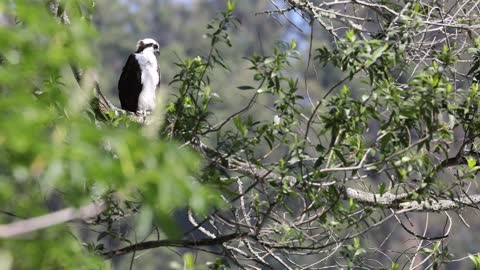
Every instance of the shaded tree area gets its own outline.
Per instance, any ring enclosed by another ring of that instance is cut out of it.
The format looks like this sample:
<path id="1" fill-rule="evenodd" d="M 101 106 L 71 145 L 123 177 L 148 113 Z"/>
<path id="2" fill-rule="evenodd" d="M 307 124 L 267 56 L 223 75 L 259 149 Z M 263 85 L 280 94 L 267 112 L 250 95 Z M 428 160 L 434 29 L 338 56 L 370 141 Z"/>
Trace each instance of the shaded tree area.
<path id="1" fill-rule="evenodd" d="M 0 4 L 0 205 L 0 269 L 331 269 L 469 269 L 480 266 L 477 219 L 480 194 L 477 181 L 479 152 L 478 79 L 480 75 L 479 2 L 463 0 L 441 1 L 385 1 L 365 0 L 299 1 L 295 0 L 247 1 L 178 1 L 156 0 L 114 1 L 38 1 L 14 0 Z M 162 45 L 160 60 L 165 83 L 161 86 L 161 108 L 147 118 L 130 115 L 116 107 L 116 80 L 127 56 L 133 51 L 136 40 L 152 36 Z"/>

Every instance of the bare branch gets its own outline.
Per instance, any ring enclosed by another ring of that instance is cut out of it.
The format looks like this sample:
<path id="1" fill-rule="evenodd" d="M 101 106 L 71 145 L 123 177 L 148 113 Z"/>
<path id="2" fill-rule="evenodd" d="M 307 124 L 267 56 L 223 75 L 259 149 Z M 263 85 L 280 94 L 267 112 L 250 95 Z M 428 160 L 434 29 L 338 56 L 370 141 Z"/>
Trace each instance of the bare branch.
<path id="1" fill-rule="evenodd" d="M 103 253 L 104 256 L 110 258 L 115 256 L 119 256 L 127 254 L 132 252 L 160 247 L 184 247 L 207 246 L 211 246 L 220 245 L 226 242 L 230 241 L 234 239 L 240 239 L 248 236 L 248 233 L 242 232 L 221 236 L 216 238 L 210 238 L 198 240 L 169 240 L 149 241 L 136 244 L 132 245 L 116 250 L 110 251 Z"/>
<path id="2" fill-rule="evenodd" d="M 78 209 L 74 208 L 68 208 L 48 214 L 41 216 L 24 220 L 18 221 L 8 224 L 4 224 L 0 225 L 0 238 L 9 238 L 29 233 L 56 225 L 76 220 L 86 220 L 99 215 L 106 209 L 105 203 L 100 202 L 89 204 Z"/>

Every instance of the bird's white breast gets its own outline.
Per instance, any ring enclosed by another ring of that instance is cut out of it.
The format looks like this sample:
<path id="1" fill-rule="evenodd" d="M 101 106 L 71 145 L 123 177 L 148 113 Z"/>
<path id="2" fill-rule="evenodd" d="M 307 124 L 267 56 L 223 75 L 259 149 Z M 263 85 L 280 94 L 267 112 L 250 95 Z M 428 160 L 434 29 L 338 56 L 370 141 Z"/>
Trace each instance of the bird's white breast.
<path id="1" fill-rule="evenodd" d="M 143 111 L 152 111 L 155 106 L 156 92 L 156 88 L 158 84 L 159 80 L 159 75 L 157 70 L 158 66 L 157 60 L 154 54 L 149 50 L 138 53 L 134 55 L 140 67 L 141 71 L 141 76 L 142 90 L 139 97 L 138 106 L 138 110 Z"/>

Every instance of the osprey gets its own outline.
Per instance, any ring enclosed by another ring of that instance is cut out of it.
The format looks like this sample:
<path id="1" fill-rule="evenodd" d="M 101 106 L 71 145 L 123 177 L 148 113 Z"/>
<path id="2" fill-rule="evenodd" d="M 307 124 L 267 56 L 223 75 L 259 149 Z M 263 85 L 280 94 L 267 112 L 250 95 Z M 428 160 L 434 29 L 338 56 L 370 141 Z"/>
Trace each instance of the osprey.
<path id="1" fill-rule="evenodd" d="M 119 97 L 122 109 L 133 112 L 140 115 L 146 115 L 151 113 L 155 106 L 156 93 L 156 89 L 160 84 L 160 69 L 155 54 L 159 54 L 159 45 L 155 40 L 148 38 L 137 41 L 136 52 L 130 55 L 123 69 L 118 83 Z"/>

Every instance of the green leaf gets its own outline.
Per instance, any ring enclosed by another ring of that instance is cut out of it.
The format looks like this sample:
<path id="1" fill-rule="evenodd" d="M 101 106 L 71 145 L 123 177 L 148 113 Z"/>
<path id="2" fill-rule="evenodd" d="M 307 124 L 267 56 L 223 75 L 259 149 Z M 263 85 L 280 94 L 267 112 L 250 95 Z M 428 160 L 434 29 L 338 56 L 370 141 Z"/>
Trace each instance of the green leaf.
<path id="1" fill-rule="evenodd" d="M 375 50 L 365 63 L 365 67 L 369 67 L 370 66 L 377 61 L 380 56 L 382 56 L 382 55 L 386 49 L 387 49 L 389 45 L 388 44 L 384 44 L 386 45 L 380 47 Z"/>
<path id="2" fill-rule="evenodd" d="M 247 136 L 248 132 L 248 129 L 246 125 L 242 120 L 240 116 L 237 116 L 233 118 L 234 125 L 235 125 L 237 129 L 244 137 Z"/>
<path id="3" fill-rule="evenodd" d="M 351 42 L 355 41 L 356 37 L 355 35 L 355 31 L 352 29 L 348 30 L 345 34 L 346 34 L 347 41 L 348 40 Z"/>
<path id="4" fill-rule="evenodd" d="M 193 255 L 189 252 L 188 252 L 184 254 L 184 270 L 195 270 L 195 259 Z"/>
<path id="5" fill-rule="evenodd" d="M 381 183 L 379 186 L 379 190 L 380 196 L 383 196 L 384 193 L 385 195 L 386 187 L 385 183 Z"/>
<path id="6" fill-rule="evenodd" d="M 234 11 L 236 4 L 237 0 L 227 0 L 227 9 L 228 13 L 232 13 Z"/>
<path id="7" fill-rule="evenodd" d="M 290 47 L 291 45 L 291 49 L 295 49 L 296 47 L 296 43 L 295 39 L 292 39 L 291 42 Z"/>
<path id="8" fill-rule="evenodd" d="M 264 60 L 264 64 L 267 65 L 274 62 L 276 59 L 273 57 L 269 57 Z"/>
<path id="9" fill-rule="evenodd" d="M 475 267 L 475 270 L 480 270 L 480 254 L 476 254 L 476 255 L 469 254 L 468 256 L 469 258 L 473 263 Z"/>
<path id="10" fill-rule="evenodd" d="M 360 248 L 361 245 L 360 240 L 358 237 L 356 237 L 352 240 L 354 240 L 354 247 L 356 248 Z"/>
<path id="11" fill-rule="evenodd" d="M 334 149 L 334 152 L 336 155 L 342 162 L 346 167 L 347 163 L 347 162 L 342 153 L 342 151 L 341 153 L 338 149 Z"/>
<path id="12" fill-rule="evenodd" d="M 319 159 L 318 157 L 314 164 L 314 168 L 318 168 L 322 165 L 325 158 L 324 156 L 320 156 Z"/>
<path id="13" fill-rule="evenodd" d="M 178 226 L 170 217 L 170 213 L 159 212 L 155 217 L 156 219 L 156 223 L 166 235 L 169 239 L 180 239 L 181 237 L 181 233 L 179 230 Z"/>
<path id="14" fill-rule="evenodd" d="M 350 197 L 349 202 L 349 204 L 350 210 L 354 209 L 356 205 L 355 206 L 355 202 L 352 197 L 351 199 Z"/>
<path id="15" fill-rule="evenodd" d="M 466 157 L 466 158 L 468 166 L 468 167 L 472 172 L 475 168 L 475 164 L 476 166 L 477 160 L 473 157 L 470 156 Z"/>
<path id="16" fill-rule="evenodd" d="M 243 90 L 249 90 L 256 89 L 254 87 L 250 86 L 241 86 L 237 87 L 238 89 Z"/>

